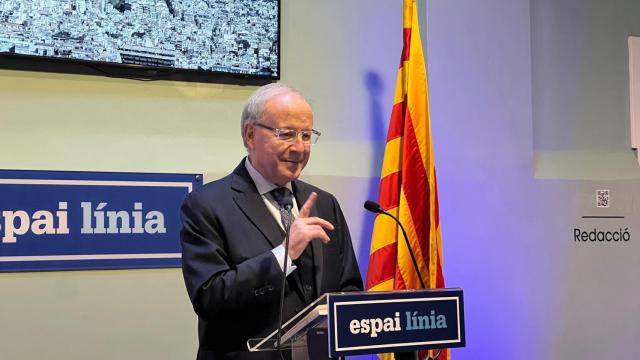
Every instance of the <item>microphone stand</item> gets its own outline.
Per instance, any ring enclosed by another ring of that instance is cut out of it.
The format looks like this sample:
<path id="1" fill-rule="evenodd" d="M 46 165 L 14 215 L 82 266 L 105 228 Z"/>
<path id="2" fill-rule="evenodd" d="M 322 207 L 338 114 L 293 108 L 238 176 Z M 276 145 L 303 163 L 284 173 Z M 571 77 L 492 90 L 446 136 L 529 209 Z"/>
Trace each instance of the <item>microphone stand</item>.
<path id="1" fill-rule="evenodd" d="M 413 266 L 417 275 L 422 289 L 426 289 L 421 272 L 420 271 L 416 260 L 415 255 L 410 244 L 407 234 L 404 227 L 400 221 L 394 216 L 388 212 L 383 209 L 379 204 L 369 200 L 367 200 L 364 205 L 365 209 L 372 212 L 376 213 L 380 213 L 390 217 L 398 224 L 401 230 L 412 261 Z"/>
<path id="2" fill-rule="evenodd" d="M 405 229 L 400 221 L 394 216 L 381 208 L 380 209 L 380 213 L 388 216 L 395 220 L 401 229 L 405 242 L 408 248 L 411 259 L 415 270 L 418 276 L 422 289 L 427 289 L 423 281 L 422 276 L 416 261 L 414 253 L 412 249 Z M 424 360 L 438 360 L 442 352 L 442 349 L 438 349 L 437 353 L 432 357 L 428 355 Z"/>
<path id="3" fill-rule="evenodd" d="M 364 205 L 365 209 L 372 212 L 386 215 L 392 218 L 399 226 L 401 230 L 406 244 L 415 270 L 420 282 L 422 289 L 426 289 L 426 288 L 413 251 L 407 236 L 406 231 L 399 219 L 394 216 L 390 213 L 384 210 L 379 204 L 369 200 L 367 200 Z M 442 352 L 442 349 L 438 349 L 437 353 L 432 357 L 428 355 L 424 360 L 438 360 Z"/>
<path id="4" fill-rule="evenodd" d="M 285 360 L 282 350 L 281 344 L 281 340 L 283 320 L 283 314 L 285 293 L 287 270 L 288 266 L 289 240 L 289 233 L 291 225 L 292 215 L 292 203 L 287 203 L 284 207 L 287 212 L 287 219 L 283 221 L 283 225 L 285 233 L 285 242 L 284 240 L 285 248 L 284 257 L 283 272 L 280 299 L 279 318 L 277 336 L 276 347 L 282 360 Z"/>

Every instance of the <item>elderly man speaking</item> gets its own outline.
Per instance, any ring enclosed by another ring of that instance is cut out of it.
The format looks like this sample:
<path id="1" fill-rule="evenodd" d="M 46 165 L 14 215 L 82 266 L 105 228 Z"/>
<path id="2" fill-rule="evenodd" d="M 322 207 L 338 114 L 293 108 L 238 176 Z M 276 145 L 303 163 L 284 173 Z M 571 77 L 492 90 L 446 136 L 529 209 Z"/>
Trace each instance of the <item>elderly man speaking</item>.
<path id="1" fill-rule="evenodd" d="M 207 184 L 190 194 L 183 203 L 181 239 L 183 254 L 183 273 L 188 293 L 198 318 L 199 340 L 198 359 L 281 359 L 278 352 L 248 352 L 246 344 L 247 339 L 265 337 L 278 326 L 283 270 L 287 269 L 284 291 L 283 317 L 286 321 L 322 294 L 328 292 L 362 290 L 362 281 L 355 258 L 348 228 L 338 202 L 333 195 L 298 179 L 309 159 L 312 147 L 321 133 L 313 128 L 313 111 L 304 96 L 293 88 L 277 83 L 261 87 L 248 99 L 241 117 L 242 139 L 249 155 L 227 176 Z M 288 251 L 285 251 L 285 223 L 289 220 L 283 199 L 287 199 L 294 219 L 290 227 Z"/>

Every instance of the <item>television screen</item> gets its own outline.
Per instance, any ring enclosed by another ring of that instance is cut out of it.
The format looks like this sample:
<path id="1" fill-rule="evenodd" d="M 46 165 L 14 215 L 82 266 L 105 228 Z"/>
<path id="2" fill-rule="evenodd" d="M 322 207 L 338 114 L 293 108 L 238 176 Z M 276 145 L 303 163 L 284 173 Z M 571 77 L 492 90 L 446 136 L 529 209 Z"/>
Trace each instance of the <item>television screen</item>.
<path id="1" fill-rule="evenodd" d="M 171 72 L 211 75 L 226 75 L 239 78 L 279 79 L 279 0 L 0 0 L 0 53 L 2 57 L 23 60 L 46 59 L 60 64 L 60 61 L 99 70 L 107 75 L 115 68 L 119 74 L 131 73 L 140 76 Z M 106 64 L 105 71 L 99 68 Z"/>

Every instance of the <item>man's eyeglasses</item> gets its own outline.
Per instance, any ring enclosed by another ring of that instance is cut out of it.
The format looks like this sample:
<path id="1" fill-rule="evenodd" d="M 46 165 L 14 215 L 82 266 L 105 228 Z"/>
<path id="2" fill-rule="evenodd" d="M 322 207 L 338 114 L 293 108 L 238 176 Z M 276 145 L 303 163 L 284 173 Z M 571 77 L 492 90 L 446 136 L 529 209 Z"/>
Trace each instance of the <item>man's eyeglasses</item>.
<path id="1" fill-rule="evenodd" d="M 263 128 L 269 130 L 273 131 L 277 139 L 287 142 L 295 142 L 299 135 L 304 144 L 315 144 L 322 133 L 314 129 L 308 130 L 296 130 L 290 129 L 274 128 L 261 123 L 255 122 L 253 124 Z"/>

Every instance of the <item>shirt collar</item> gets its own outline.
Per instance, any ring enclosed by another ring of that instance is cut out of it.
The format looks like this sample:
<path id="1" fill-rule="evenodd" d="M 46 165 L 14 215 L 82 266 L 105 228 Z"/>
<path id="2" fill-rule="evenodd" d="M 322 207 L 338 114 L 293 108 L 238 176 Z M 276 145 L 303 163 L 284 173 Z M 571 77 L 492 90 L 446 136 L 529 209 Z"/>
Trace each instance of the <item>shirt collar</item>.
<path id="1" fill-rule="evenodd" d="M 268 193 L 272 190 L 281 187 L 272 183 L 263 177 L 252 165 L 247 156 L 245 159 L 245 166 L 257 189 L 260 195 L 264 195 Z M 288 189 L 293 193 L 292 188 L 291 182 L 287 182 L 284 186 Z"/>

